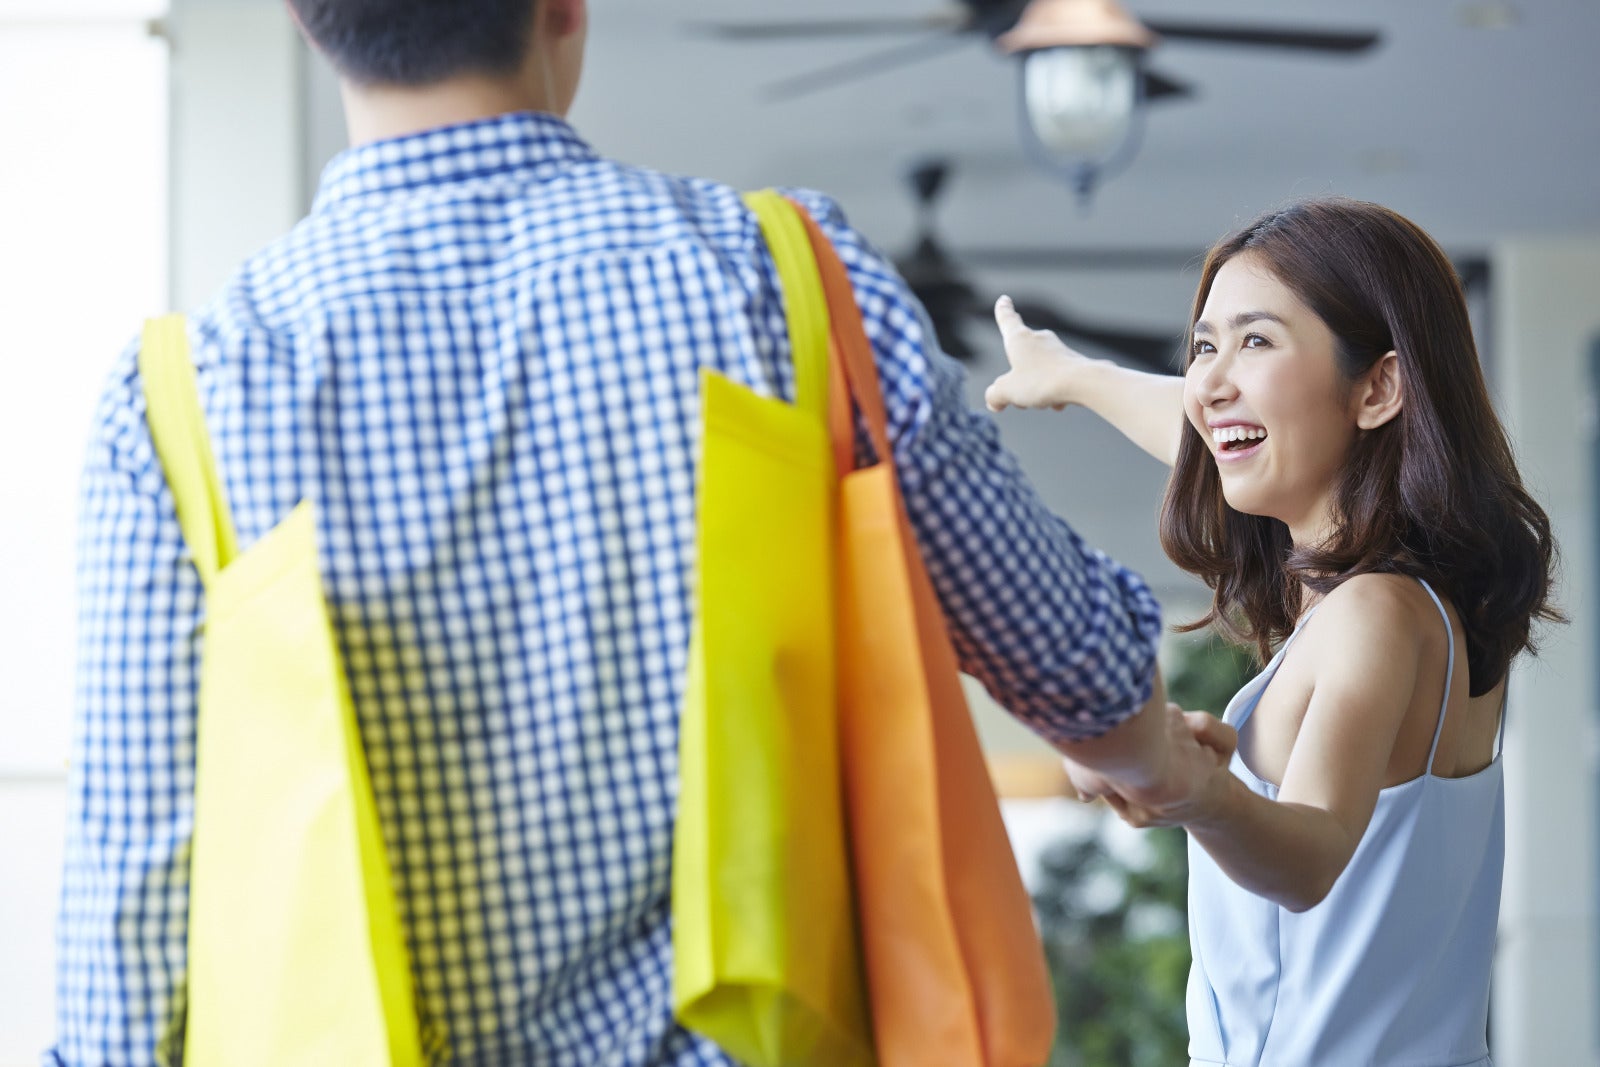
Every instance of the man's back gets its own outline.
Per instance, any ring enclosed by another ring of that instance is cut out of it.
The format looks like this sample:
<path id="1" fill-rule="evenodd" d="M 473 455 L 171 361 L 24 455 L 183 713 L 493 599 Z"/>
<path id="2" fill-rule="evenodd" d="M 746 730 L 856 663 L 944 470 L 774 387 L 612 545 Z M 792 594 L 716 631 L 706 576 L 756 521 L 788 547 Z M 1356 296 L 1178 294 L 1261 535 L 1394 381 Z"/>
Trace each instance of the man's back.
<path id="1" fill-rule="evenodd" d="M 424 1024 L 458 1064 L 724 1064 L 723 1054 L 670 1024 L 669 878 L 680 701 L 691 607 L 699 371 L 707 367 L 766 394 L 791 395 L 781 299 L 755 223 L 733 190 L 602 161 L 558 118 L 522 112 L 360 147 L 334 161 L 309 219 L 249 263 L 193 325 L 201 394 L 244 548 L 306 498 L 316 504 L 324 580 L 361 726 L 401 899 Z M 83 651 L 72 844 L 62 913 L 62 1062 L 148 1063 L 148 1048 L 178 1017 L 201 599 L 146 432 L 130 355 L 104 400 L 86 479 Z M 802 195 L 849 265 L 882 372 L 906 498 L 964 664 L 1012 709 L 1058 740 L 1093 734 L 1137 710 L 1147 689 L 1158 617 L 1145 588 L 1045 513 L 982 417 L 965 412 L 959 371 L 938 352 L 904 286 L 821 197 Z"/>

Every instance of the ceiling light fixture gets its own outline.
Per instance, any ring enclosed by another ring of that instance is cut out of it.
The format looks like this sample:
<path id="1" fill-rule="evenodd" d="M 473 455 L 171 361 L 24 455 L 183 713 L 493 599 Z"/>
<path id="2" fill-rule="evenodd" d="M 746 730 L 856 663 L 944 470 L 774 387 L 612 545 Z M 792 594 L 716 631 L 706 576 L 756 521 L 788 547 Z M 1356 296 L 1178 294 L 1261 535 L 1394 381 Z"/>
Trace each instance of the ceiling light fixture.
<path id="1" fill-rule="evenodd" d="M 997 37 L 996 44 L 1005 53 L 1019 57 L 1021 111 L 1025 142 L 1041 164 L 1066 176 L 1086 205 L 1099 179 L 1124 167 L 1137 150 L 1144 119 L 1143 55 L 1160 39 L 1113 0 L 1031 0 L 1013 29 Z"/>

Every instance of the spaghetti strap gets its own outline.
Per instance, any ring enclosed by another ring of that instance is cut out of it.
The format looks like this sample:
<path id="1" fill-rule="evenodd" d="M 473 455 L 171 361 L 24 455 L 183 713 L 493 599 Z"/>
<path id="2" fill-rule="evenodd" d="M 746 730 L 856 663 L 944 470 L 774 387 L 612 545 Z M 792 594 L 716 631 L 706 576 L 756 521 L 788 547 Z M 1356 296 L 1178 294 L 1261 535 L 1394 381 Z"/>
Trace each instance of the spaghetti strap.
<path id="1" fill-rule="evenodd" d="M 1424 579 L 1417 579 L 1434 603 L 1445 623 L 1448 649 L 1446 678 L 1444 684 L 1444 695 L 1442 699 L 1436 727 L 1424 774 L 1433 775 L 1434 764 L 1441 737 L 1451 690 L 1455 653 L 1453 628 L 1449 616 L 1440 599 L 1431 587 Z"/>
<path id="2" fill-rule="evenodd" d="M 1321 606 L 1320 602 L 1304 614 L 1283 644 L 1264 668 L 1236 694 L 1235 701 L 1253 687 L 1255 691 L 1248 699 L 1235 719 L 1227 721 L 1237 730 L 1242 729 L 1251 716 L 1284 657 L 1307 623 Z M 1225 717 L 1231 713 L 1232 701 L 1225 713 Z"/>
<path id="3" fill-rule="evenodd" d="M 1509 698 L 1509 677 L 1508 675 L 1502 695 L 1497 733 L 1494 758 L 1498 760 L 1503 751 Z"/>

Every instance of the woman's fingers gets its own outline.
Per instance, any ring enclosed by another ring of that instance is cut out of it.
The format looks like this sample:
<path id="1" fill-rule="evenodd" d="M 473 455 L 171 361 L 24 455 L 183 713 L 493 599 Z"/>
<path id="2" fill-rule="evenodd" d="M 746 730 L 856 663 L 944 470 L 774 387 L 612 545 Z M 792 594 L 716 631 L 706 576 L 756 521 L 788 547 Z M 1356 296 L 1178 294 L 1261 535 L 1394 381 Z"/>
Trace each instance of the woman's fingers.
<path id="1" fill-rule="evenodd" d="M 1237 746 L 1238 739 L 1235 729 L 1217 718 L 1205 712 L 1184 712 L 1184 720 L 1197 742 L 1213 751 L 1224 761 L 1230 759 Z"/>
<path id="2" fill-rule="evenodd" d="M 1023 320 L 1009 297 L 1001 295 L 995 303 L 994 314 L 1002 339 L 1009 370 L 997 378 L 985 392 L 985 403 L 990 410 L 998 412 L 1008 407 L 1062 410 L 1069 402 L 1063 398 L 1064 387 L 1084 359 L 1065 345 L 1050 331 L 1030 328 Z"/>
<path id="3" fill-rule="evenodd" d="M 994 311 L 995 319 L 1003 337 L 1009 341 L 1011 337 L 1027 331 L 1028 328 L 1016 310 L 1010 297 L 1002 294 L 996 301 Z"/>
<path id="4" fill-rule="evenodd" d="M 1006 376 L 1003 375 L 992 383 L 985 391 L 985 403 L 990 411 L 999 412 L 1011 404 L 1007 391 L 1003 386 Z"/>
<path id="5" fill-rule="evenodd" d="M 1002 294 L 997 300 L 994 309 L 995 319 L 1005 345 L 1009 363 L 1011 354 L 1011 339 L 1026 329 L 1010 298 Z M 992 411 L 999 412 L 1013 403 L 1006 385 L 1007 374 L 1000 376 L 985 391 L 986 406 Z"/>

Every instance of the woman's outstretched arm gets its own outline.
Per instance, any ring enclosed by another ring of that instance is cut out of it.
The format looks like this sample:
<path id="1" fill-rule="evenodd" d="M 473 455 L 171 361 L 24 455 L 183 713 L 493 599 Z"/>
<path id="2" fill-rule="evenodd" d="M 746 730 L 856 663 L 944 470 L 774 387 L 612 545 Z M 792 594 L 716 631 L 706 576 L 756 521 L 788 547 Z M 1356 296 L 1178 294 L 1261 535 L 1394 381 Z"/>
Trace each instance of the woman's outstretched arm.
<path id="1" fill-rule="evenodd" d="M 1175 463 L 1184 420 L 1182 377 L 1129 370 L 1108 360 L 1090 359 L 1066 345 L 1052 331 L 1031 329 L 1025 324 L 1007 296 L 999 298 L 994 311 L 1011 369 L 989 386 L 985 397 L 989 409 L 996 411 L 1009 407 L 1061 409 L 1070 404 L 1082 405 L 1103 418 L 1143 450 L 1169 466 Z"/>

